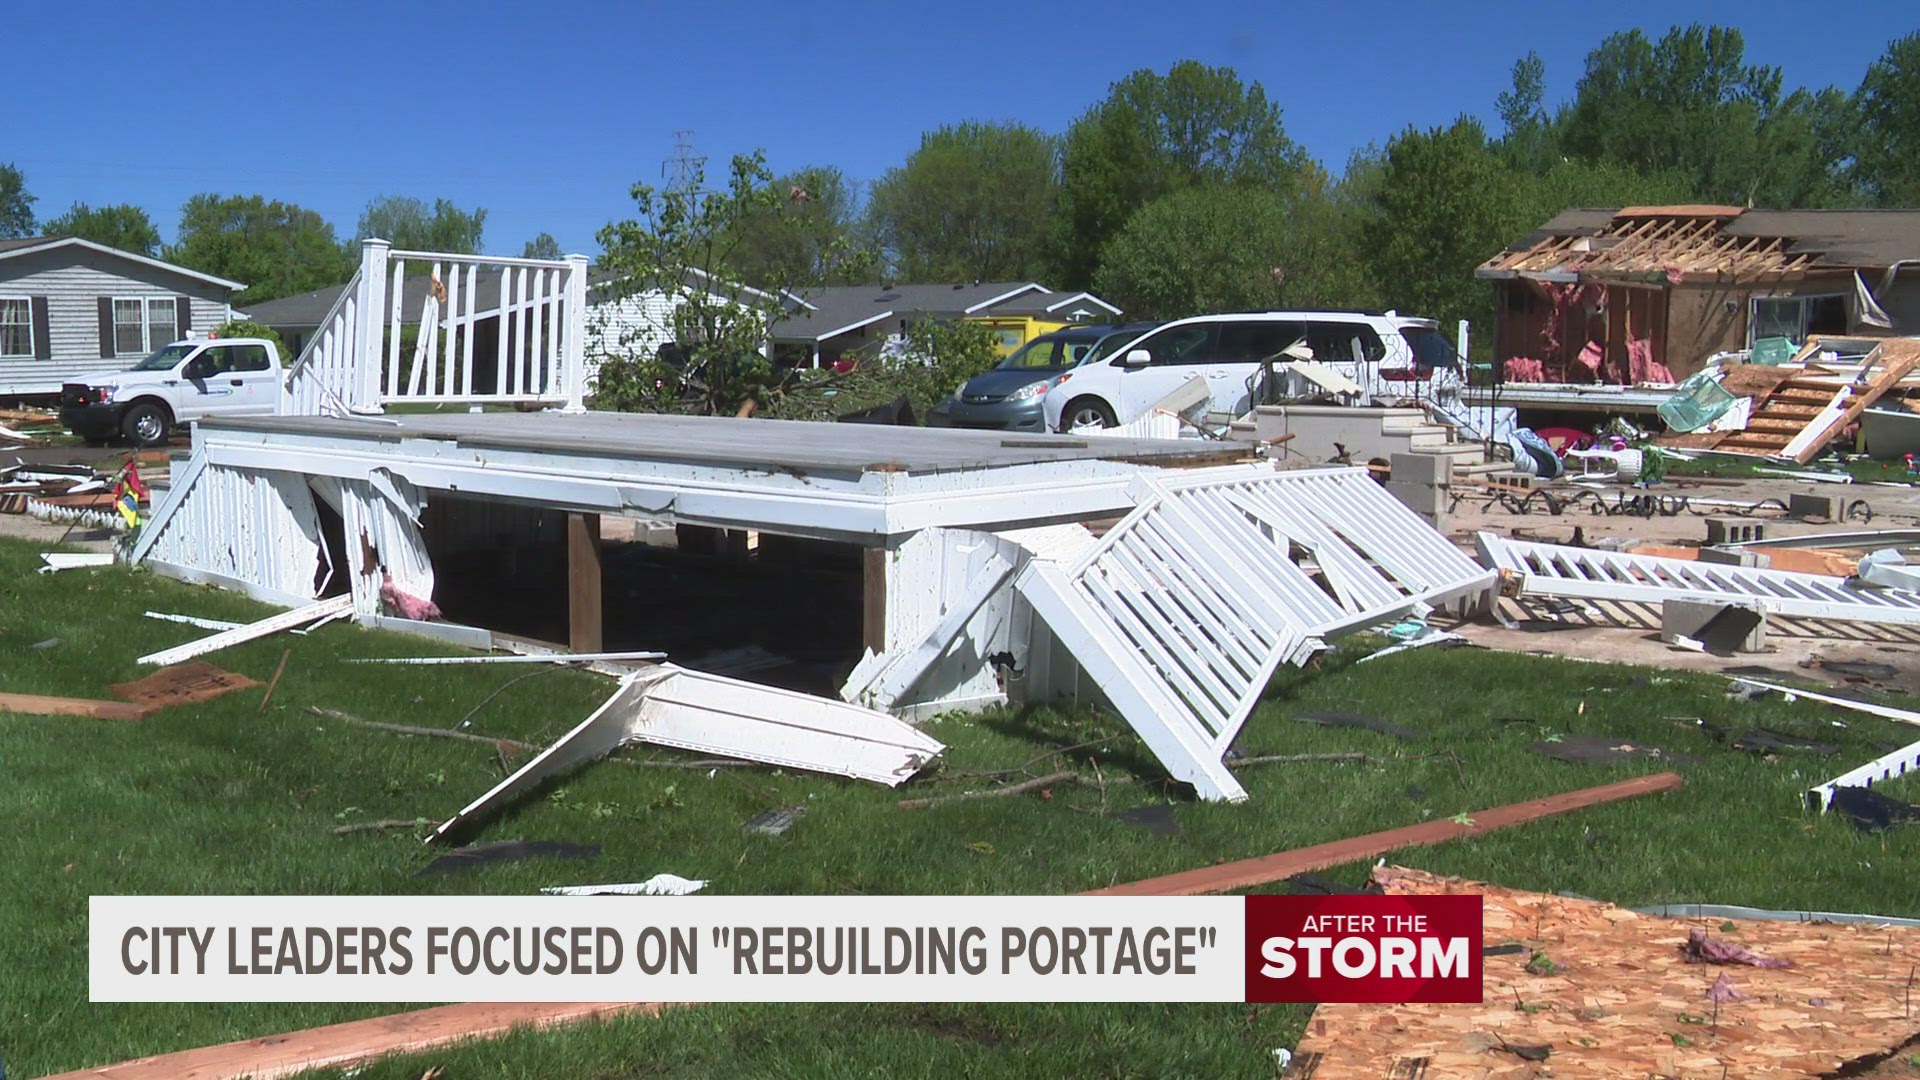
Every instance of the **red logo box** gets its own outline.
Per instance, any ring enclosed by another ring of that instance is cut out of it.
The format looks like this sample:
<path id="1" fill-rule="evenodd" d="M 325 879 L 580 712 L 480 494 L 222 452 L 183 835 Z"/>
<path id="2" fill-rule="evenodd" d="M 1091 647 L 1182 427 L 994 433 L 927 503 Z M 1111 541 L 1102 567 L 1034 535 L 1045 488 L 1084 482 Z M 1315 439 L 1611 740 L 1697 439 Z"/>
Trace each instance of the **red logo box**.
<path id="1" fill-rule="evenodd" d="M 1480 1003 L 1483 998 L 1483 899 L 1478 895 L 1399 896 L 1365 895 L 1283 896 L 1246 896 L 1246 1000 L 1250 1002 L 1367 1003 Z"/>

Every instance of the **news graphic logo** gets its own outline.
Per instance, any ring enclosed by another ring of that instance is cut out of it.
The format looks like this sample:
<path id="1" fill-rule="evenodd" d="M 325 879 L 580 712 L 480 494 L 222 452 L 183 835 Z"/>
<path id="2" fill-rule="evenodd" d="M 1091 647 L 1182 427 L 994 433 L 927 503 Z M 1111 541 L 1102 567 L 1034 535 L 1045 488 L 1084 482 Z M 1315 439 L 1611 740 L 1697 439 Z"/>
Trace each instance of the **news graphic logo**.
<path id="1" fill-rule="evenodd" d="M 1368 1003 L 1478 1003 L 1482 1001 L 1482 898 L 1477 895 L 1414 896 L 1334 895 L 1326 896 L 1246 896 L 1247 1000 L 1251 1002 Z"/>

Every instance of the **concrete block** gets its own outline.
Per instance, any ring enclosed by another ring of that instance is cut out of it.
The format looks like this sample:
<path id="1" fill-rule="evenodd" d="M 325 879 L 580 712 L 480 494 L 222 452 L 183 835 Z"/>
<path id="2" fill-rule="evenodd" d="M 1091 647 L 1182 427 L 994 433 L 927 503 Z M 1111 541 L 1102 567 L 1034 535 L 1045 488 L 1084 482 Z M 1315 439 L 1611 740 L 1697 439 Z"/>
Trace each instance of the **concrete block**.
<path id="1" fill-rule="evenodd" d="M 1788 499 L 1788 515 L 1797 518 L 1819 518 L 1836 522 L 1844 519 L 1844 497 L 1819 492 L 1791 493 Z"/>
<path id="2" fill-rule="evenodd" d="M 1662 603 L 1660 636 L 1662 641 L 1671 643 L 1681 636 L 1700 642 L 1711 654 L 1724 655 L 1739 652 L 1759 652 L 1765 649 L 1766 614 L 1756 605 L 1732 604 L 1710 601 L 1667 600 Z"/>
<path id="3" fill-rule="evenodd" d="M 1386 490 L 1405 505 L 1417 512 L 1426 514 L 1446 512 L 1451 500 L 1445 489 L 1425 484 L 1412 484 L 1396 481 L 1385 483 Z"/>
<path id="4" fill-rule="evenodd" d="M 1699 562 L 1754 568 L 1769 568 L 1772 560 L 1762 551 L 1734 548 L 1706 546 L 1699 549 L 1698 558 Z"/>
<path id="5" fill-rule="evenodd" d="M 1706 521 L 1706 543 L 1711 546 L 1749 542 L 1766 538 L 1766 526 L 1763 521 L 1736 517 L 1707 517 Z"/>
<path id="6" fill-rule="evenodd" d="M 1416 453 L 1392 453 L 1389 460 L 1392 481 L 1398 483 L 1433 485 L 1446 485 L 1452 482 L 1453 461 L 1451 457 Z"/>

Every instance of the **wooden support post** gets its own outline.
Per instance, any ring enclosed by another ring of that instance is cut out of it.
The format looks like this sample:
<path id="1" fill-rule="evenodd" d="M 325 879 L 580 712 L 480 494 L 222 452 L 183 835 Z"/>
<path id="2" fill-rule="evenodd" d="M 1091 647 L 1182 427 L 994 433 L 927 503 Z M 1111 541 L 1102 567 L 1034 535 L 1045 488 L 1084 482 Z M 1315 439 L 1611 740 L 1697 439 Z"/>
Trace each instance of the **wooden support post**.
<path id="1" fill-rule="evenodd" d="M 889 553 L 885 547 L 871 547 L 863 549 L 863 601 L 862 612 L 863 646 L 876 653 L 884 653 L 887 649 L 887 605 L 886 572 Z"/>
<path id="2" fill-rule="evenodd" d="M 569 621 L 569 647 L 576 652 L 603 652 L 602 572 L 599 549 L 600 517 L 596 514 L 569 513 L 568 517 L 567 538 L 569 573 L 568 607 Z"/>

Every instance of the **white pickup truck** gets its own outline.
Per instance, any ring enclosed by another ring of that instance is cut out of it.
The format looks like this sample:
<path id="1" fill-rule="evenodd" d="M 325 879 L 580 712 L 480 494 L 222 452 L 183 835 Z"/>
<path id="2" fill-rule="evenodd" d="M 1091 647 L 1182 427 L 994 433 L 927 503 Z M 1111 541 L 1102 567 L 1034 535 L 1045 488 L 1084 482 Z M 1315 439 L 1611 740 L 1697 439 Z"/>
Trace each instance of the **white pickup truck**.
<path id="1" fill-rule="evenodd" d="M 161 348 L 129 370 L 90 375 L 63 385 L 60 400 L 60 421 L 70 431 L 96 445 L 120 436 L 140 447 L 166 443 L 175 426 L 210 416 L 269 415 L 277 410 L 282 380 L 282 359 L 272 342 L 257 338 L 204 338 L 174 342 Z"/>

